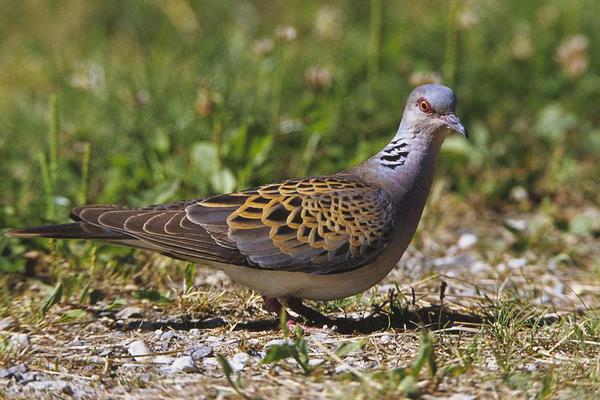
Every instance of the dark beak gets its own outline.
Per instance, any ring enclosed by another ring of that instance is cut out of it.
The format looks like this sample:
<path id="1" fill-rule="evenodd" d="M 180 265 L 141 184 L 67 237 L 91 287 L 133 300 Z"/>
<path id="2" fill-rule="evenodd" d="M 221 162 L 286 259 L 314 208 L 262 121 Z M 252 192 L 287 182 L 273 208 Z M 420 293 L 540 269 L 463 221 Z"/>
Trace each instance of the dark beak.
<path id="1" fill-rule="evenodd" d="M 446 124 L 449 128 L 465 137 L 466 138 L 468 138 L 468 132 L 458 117 L 454 114 L 445 114 L 440 117 Z"/>

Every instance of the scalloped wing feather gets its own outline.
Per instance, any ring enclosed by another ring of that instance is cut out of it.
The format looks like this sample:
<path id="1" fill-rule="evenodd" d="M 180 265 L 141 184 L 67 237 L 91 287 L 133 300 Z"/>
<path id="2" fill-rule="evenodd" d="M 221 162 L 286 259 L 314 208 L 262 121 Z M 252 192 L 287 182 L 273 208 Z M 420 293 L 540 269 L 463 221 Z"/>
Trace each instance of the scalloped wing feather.
<path id="1" fill-rule="evenodd" d="M 139 247 L 148 247 L 147 244 L 170 256 L 190 260 L 202 259 L 257 268 L 323 274 L 344 272 L 358 268 L 373 261 L 389 243 L 393 225 L 390 207 L 380 189 L 351 179 L 334 177 L 292 180 L 262 186 L 256 189 L 202 199 L 147 207 L 138 209 L 101 205 L 94 205 L 73 209 L 73 219 L 131 236 L 139 241 Z"/>
<path id="2" fill-rule="evenodd" d="M 189 220 L 204 227 L 217 239 L 234 242 L 253 265 L 261 268 L 322 274 L 343 272 L 357 268 L 374 260 L 389 243 L 393 222 L 389 206 L 379 189 L 353 180 L 334 177 L 295 180 L 262 186 L 254 190 L 209 198 L 187 206 L 186 211 Z M 220 222 L 213 217 L 218 214 L 222 218 Z"/>

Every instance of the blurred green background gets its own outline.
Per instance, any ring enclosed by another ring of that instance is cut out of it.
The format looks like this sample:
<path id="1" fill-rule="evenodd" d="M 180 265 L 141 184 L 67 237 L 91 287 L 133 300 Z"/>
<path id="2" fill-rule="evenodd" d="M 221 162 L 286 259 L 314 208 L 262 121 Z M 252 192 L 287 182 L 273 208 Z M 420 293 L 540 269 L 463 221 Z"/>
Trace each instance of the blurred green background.
<path id="1" fill-rule="evenodd" d="M 599 1 L 344 1 L 237 1 L 229 0 L 185 1 L 4 1 L 0 3 L 0 228 L 67 220 L 69 207 L 88 202 L 142 205 L 233 190 L 292 176 L 330 173 L 357 163 L 379 150 L 396 131 L 406 96 L 414 86 L 434 80 L 453 87 L 459 99 L 458 114 L 471 132 L 470 142 L 453 136 L 444 146 L 438 177 L 447 193 L 501 212 L 513 209 L 533 209 L 552 203 L 559 225 L 567 230 L 580 209 L 600 201 L 600 78 Z M 0 257 L 4 272 L 15 268 L 14 260 L 33 245 L 1 238 Z"/>

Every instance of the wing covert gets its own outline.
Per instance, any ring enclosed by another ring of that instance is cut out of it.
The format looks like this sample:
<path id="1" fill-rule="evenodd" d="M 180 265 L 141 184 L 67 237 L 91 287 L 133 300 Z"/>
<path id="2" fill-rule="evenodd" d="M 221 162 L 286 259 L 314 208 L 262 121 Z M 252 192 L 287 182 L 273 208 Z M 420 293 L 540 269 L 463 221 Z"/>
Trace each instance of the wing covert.
<path id="1" fill-rule="evenodd" d="M 233 242 L 253 267 L 286 271 L 298 271 L 317 274 L 338 273 L 354 269 L 374 260 L 389 243 L 393 223 L 389 207 L 380 190 L 360 182 L 334 177 L 295 180 L 262 186 L 253 190 L 208 198 L 186 207 L 187 219 L 202 226 L 218 240 Z"/>

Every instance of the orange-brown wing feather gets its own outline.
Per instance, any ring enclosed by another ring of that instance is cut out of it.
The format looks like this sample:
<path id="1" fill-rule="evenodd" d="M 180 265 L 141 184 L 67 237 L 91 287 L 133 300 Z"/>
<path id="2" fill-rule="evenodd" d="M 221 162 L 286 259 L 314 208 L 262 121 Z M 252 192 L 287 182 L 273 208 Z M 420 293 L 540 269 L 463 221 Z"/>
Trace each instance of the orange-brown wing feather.
<path id="1" fill-rule="evenodd" d="M 357 268 L 373 260 L 389 242 L 393 224 L 389 207 L 379 190 L 363 183 L 335 177 L 301 179 L 263 186 L 251 191 L 212 197 L 187 206 L 186 211 L 189 220 L 202 226 L 217 239 L 235 243 L 240 252 L 246 256 L 252 265 L 261 268 L 322 274 L 341 272 Z"/>

